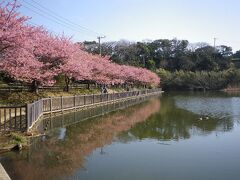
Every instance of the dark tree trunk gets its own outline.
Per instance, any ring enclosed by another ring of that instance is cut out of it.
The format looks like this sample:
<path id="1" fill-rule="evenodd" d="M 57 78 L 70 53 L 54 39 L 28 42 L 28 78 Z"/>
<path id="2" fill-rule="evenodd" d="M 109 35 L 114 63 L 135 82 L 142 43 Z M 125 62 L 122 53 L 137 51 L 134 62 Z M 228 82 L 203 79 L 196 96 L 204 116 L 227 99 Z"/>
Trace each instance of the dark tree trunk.
<path id="1" fill-rule="evenodd" d="M 69 89 L 70 82 L 70 78 L 65 75 L 65 81 L 66 87 L 65 85 L 64 91 L 69 92 L 70 87 Z"/>
<path id="2" fill-rule="evenodd" d="M 34 91 L 37 95 L 39 92 L 39 84 L 35 79 L 32 83 L 31 89 L 33 93 Z"/>

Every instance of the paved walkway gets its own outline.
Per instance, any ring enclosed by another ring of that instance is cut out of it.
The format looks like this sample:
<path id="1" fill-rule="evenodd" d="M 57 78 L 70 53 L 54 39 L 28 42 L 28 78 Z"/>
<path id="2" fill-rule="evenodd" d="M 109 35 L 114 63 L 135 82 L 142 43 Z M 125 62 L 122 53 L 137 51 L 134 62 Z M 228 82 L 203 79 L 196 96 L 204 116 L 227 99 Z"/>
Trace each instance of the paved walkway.
<path id="1" fill-rule="evenodd" d="M 12 180 L 10 178 L 1 164 L 0 162 L 0 180 Z"/>

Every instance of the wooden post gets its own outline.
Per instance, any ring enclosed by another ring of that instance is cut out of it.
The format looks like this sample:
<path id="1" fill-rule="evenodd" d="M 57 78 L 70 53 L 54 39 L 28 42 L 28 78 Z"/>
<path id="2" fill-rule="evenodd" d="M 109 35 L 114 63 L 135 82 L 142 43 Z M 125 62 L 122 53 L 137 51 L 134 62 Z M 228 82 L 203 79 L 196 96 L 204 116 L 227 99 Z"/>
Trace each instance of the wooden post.
<path id="1" fill-rule="evenodd" d="M 50 97 L 50 111 L 52 114 L 52 97 Z"/>
<path id="2" fill-rule="evenodd" d="M 26 110 L 25 109 L 26 117 L 26 128 L 28 132 L 30 126 L 29 119 L 30 121 L 29 108 L 29 104 L 26 104 L 25 108 Z M 16 115 L 16 114 L 15 112 L 15 117 Z M 16 108 L 15 111 L 16 112 Z M 16 121 L 16 120 L 15 119 L 15 121 Z M 21 131 L 21 128 L 20 129 Z"/>
<path id="3" fill-rule="evenodd" d="M 20 106 L 19 110 L 20 108 L 20 130 L 22 130 L 22 108 Z"/>
<path id="4" fill-rule="evenodd" d="M 6 109 L 4 107 L 4 130 L 6 130 L 6 121 L 7 123 L 6 116 Z"/>
<path id="5" fill-rule="evenodd" d="M 9 108 L 9 128 L 11 129 L 12 128 L 12 124 L 11 113 L 11 108 Z"/>
<path id="6" fill-rule="evenodd" d="M 93 105 L 94 103 L 94 93 L 92 97 L 93 98 L 92 103 Z"/>
<path id="7" fill-rule="evenodd" d="M 76 107 L 76 95 L 74 95 L 74 107 Z"/>
<path id="8" fill-rule="evenodd" d="M 63 112 L 63 96 L 61 96 L 61 109 Z"/>
<path id="9" fill-rule="evenodd" d="M 86 105 L 86 95 L 84 93 L 84 105 Z"/>
<path id="10" fill-rule="evenodd" d="M 2 115 L 1 112 L 1 108 L 0 110 L 0 130 L 1 132 L 2 120 L 1 119 Z"/>

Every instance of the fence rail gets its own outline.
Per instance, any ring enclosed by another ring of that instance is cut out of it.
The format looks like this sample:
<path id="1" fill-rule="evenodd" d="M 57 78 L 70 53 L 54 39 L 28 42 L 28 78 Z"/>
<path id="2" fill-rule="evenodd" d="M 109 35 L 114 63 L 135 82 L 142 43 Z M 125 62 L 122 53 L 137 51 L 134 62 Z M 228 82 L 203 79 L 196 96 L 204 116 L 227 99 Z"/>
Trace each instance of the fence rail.
<path id="1" fill-rule="evenodd" d="M 56 97 L 44 98 L 27 105 L 23 106 L 15 107 L 0 107 L 0 132 L 3 131 L 19 130 L 24 131 L 30 129 L 39 119 L 43 114 L 51 113 L 55 112 L 59 112 L 72 109 L 79 108 L 101 103 L 115 101 L 132 97 L 142 96 L 154 93 L 161 92 L 161 89 L 144 89 L 146 90 L 124 92 L 107 94 L 100 94 L 82 95 L 78 96 Z"/>
<path id="2" fill-rule="evenodd" d="M 2 131 L 6 131 L 11 130 L 20 131 L 27 128 L 27 120 L 26 113 L 27 115 L 27 110 L 26 106 L 17 106 L 15 107 L 0 107 L 0 132 Z"/>
<path id="3" fill-rule="evenodd" d="M 1 87 L 0 85 L 0 92 L 15 92 L 30 91 L 32 90 L 31 85 L 10 85 L 8 86 L 3 86 Z M 77 85 L 73 85 L 69 87 L 69 88 L 73 90 L 78 89 L 88 89 L 86 88 L 94 89 L 99 88 L 98 85 L 92 84 L 81 84 Z M 63 90 L 65 88 L 62 86 L 41 86 L 37 89 L 40 91 L 48 90 L 49 91 L 58 92 Z"/>

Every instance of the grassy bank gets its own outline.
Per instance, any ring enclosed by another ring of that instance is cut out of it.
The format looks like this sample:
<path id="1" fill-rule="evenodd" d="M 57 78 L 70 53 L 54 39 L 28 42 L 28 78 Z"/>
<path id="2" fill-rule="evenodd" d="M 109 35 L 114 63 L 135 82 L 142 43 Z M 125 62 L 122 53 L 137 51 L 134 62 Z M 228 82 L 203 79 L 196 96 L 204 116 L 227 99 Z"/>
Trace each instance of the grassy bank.
<path id="1" fill-rule="evenodd" d="M 0 106 L 3 105 L 17 105 L 29 103 L 42 98 L 48 97 L 67 96 L 79 95 L 88 94 L 96 94 L 101 92 L 100 89 L 79 89 L 75 90 L 71 90 L 70 92 L 57 92 L 47 91 L 39 92 L 38 94 L 31 92 L 24 91 L 22 92 L 8 92 L 0 93 Z M 108 89 L 109 94 L 110 93 L 115 92 L 121 92 L 126 90 L 122 88 L 110 88 L 112 89 Z"/>
<path id="2" fill-rule="evenodd" d="M 12 133 L 8 133 L 0 134 L 0 153 L 9 152 L 7 151 L 16 150 L 18 149 L 13 149 L 17 147 L 17 146 L 21 146 L 23 149 L 27 147 L 28 145 L 28 136 L 27 134 L 11 132 Z"/>

